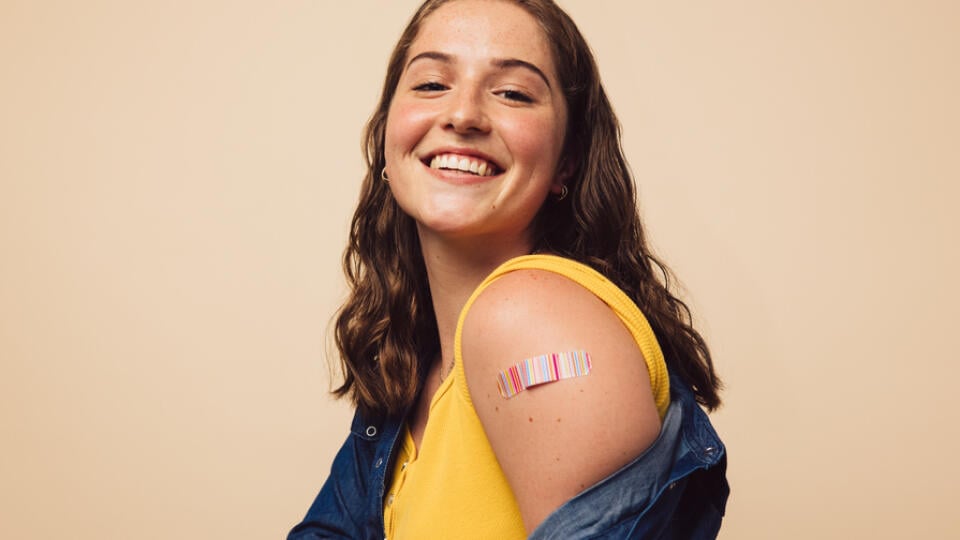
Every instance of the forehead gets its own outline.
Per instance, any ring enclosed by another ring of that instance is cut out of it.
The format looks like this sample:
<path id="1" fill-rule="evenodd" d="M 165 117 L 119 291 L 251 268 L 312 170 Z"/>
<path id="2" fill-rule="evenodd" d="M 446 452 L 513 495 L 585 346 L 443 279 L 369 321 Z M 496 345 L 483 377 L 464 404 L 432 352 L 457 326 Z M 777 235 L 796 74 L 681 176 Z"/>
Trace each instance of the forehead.
<path id="1" fill-rule="evenodd" d="M 441 6 L 424 20 L 417 36 L 412 43 L 407 55 L 409 59 L 424 51 L 437 51 L 468 60 L 515 58 L 533 63 L 555 79 L 555 74 L 551 48 L 546 35 L 537 20 L 526 11 L 512 2 L 501 0 L 454 0 Z"/>

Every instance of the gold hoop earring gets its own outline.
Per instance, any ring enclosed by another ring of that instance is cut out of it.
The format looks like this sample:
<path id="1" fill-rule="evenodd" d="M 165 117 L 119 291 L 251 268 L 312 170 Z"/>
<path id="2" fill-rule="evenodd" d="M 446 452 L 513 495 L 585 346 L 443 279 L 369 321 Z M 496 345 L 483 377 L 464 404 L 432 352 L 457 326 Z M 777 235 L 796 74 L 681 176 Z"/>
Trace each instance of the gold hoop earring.
<path id="1" fill-rule="evenodd" d="M 556 197 L 556 201 L 562 201 L 567 197 L 568 193 L 568 189 L 566 185 L 564 184 L 565 185 L 561 185 L 561 190 L 560 194 Z"/>
<path id="2" fill-rule="evenodd" d="M 382 181 L 389 183 L 389 180 L 385 167 L 381 170 L 380 178 L 381 176 Z"/>

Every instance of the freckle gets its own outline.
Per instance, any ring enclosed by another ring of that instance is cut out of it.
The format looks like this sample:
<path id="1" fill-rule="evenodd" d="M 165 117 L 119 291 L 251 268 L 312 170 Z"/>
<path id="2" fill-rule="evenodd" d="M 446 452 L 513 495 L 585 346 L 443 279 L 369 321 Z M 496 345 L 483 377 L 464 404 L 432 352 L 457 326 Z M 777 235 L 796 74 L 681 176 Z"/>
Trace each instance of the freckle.
<path id="1" fill-rule="evenodd" d="M 530 417 L 529 416 L 528 421 L 532 423 L 534 421 L 532 417 Z"/>
<path id="2" fill-rule="evenodd" d="M 561 418 L 558 417 L 556 420 L 558 423 L 561 422 Z"/>
<path id="3" fill-rule="evenodd" d="M 585 391 L 582 389 L 580 389 L 579 392 L 582 393 Z"/>
<path id="4" fill-rule="evenodd" d="M 497 412 L 499 411 L 499 407 L 497 406 L 495 406 L 495 411 Z"/>
<path id="5" fill-rule="evenodd" d="M 560 458 L 558 457 L 556 457 L 555 460 L 556 462 L 560 462 Z"/>
<path id="6" fill-rule="evenodd" d="M 585 489 L 585 484 L 581 483 L 580 485 L 580 489 Z"/>

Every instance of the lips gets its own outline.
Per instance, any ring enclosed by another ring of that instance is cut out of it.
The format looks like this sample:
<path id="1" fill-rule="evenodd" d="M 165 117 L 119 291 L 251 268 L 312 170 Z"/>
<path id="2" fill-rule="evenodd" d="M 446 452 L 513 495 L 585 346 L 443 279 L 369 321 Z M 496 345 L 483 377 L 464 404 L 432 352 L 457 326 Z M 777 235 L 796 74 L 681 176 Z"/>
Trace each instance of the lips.
<path id="1" fill-rule="evenodd" d="M 425 163 L 432 169 L 457 171 L 472 174 L 479 176 L 494 176 L 502 172 L 499 166 L 489 160 L 476 156 L 451 152 L 437 153 Z"/>

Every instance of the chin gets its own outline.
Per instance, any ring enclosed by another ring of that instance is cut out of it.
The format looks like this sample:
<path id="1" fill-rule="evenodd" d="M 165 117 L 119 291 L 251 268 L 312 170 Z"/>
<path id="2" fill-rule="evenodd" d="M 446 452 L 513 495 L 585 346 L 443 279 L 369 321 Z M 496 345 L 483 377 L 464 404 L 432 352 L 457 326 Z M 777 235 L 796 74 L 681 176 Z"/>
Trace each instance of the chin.
<path id="1" fill-rule="evenodd" d="M 477 215 L 477 207 L 479 203 L 475 200 L 452 200 L 448 199 L 443 202 L 448 204 L 423 204 L 411 214 L 420 226 L 436 232 L 451 233 L 477 228 L 482 217 Z"/>
<path id="2" fill-rule="evenodd" d="M 438 216 L 416 219 L 420 228 L 435 234 L 453 237 L 460 237 L 469 235 L 473 228 L 468 220 L 464 220 L 464 216 L 462 215 Z"/>

